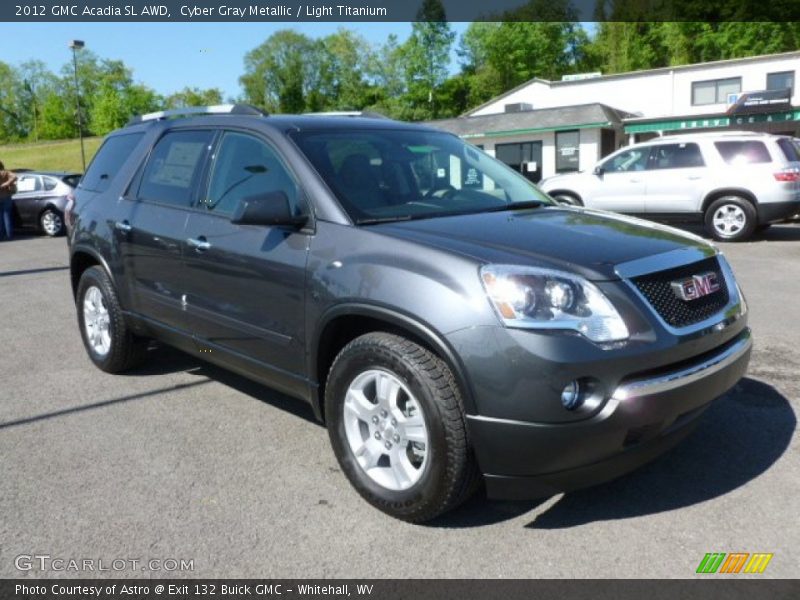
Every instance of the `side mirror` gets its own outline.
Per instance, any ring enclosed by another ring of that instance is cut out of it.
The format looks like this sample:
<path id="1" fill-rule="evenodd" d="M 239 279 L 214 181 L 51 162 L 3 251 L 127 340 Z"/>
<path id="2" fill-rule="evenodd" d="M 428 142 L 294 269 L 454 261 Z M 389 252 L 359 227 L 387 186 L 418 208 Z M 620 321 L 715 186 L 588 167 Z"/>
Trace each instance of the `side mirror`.
<path id="1" fill-rule="evenodd" d="M 599 177 L 602 177 L 604 173 L 604 168 L 600 165 L 596 166 L 593 171 L 593 174 Z"/>
<path id="2" fill-rule="evenodd" d="M 231 223 L 238 224 L 273 226 L 287 226 L 298 228 L 304 225 L 309 218 L 304 215 L 294 215 L 287 194 L 281 190 L 245 197 L 240 201 L 231 218 Z"/>

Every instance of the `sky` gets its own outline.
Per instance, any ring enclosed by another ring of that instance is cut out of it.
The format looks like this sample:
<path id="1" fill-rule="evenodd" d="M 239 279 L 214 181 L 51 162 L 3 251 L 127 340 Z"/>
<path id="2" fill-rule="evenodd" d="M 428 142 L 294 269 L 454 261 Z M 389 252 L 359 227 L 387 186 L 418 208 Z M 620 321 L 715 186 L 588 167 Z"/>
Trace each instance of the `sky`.
<path id="1" fill-rule="evenodd" d="M 220 88 L 225 99 L 237 97 L 242 92 L 237 79 L 244 73 L 243 56 L 277 30 L 291 27 L 312 37 L 320 37 L 336 31 L 341 25 L 356 31 L 373 44 L 380 44 L 393 32 L 403 41 L 411 32 L 411 23 L 219 23 L 174 22 L 166 23 L 0 23 L 1 60 L 14 66 L 31 59 L 42 60 L 50 70 L 58 73 L 63 65 L 71 60 L 70 40 L 83 40 L 87 47 L 101 58 L 121 60 L 133 71 L 134 80 L 150 87 L 160 94 L 167 95 L 185 87 Z M 469 23 L 451 23 L 459 37 Z M 452 67 L 457 67 L 454 53 Z"/>

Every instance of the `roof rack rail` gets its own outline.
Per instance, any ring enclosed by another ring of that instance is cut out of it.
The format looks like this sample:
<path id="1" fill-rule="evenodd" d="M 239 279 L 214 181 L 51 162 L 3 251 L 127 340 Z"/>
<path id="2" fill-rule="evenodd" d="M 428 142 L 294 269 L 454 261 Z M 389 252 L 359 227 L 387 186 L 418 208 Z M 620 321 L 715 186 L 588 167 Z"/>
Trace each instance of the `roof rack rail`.
<path id="1" fill-rule="evenodd" d="M 333 117 L 337 116 L 342 117 L 353 117 L 370 118 L 391 120 L 390 117 L 374 111 L 324 111 L 322 112 L 314 112 L 304 113 L 303 116 L 329 116 Z"/>
<path id="2" fill-rule="evenodd" d="M 268 113 L 248 104 L 223 104 L 218 105 L 195 107 L 186 107 L 153 112 L 133 117 L 127 122 L 126 126 L 128 126 L 149 121 L 153 121 L 164 120 L 168 118 L 191 115 L 205 115 L 218 114 L 241 115 L 268 116 Z"/>

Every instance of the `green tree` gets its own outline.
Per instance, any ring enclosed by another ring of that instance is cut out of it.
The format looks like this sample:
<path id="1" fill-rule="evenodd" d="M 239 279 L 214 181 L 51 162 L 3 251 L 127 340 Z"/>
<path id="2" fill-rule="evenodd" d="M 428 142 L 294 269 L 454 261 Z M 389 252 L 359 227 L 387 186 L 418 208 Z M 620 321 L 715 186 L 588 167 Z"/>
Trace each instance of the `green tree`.
<path id="1" fill-rule="evenodd" d="M 319 81 L 319 44 L 305 35 L 292 30 L 284 29 L 274 33 L 263 43 L 245 55 L 245 72 L 240 79 L 247 102 L 272 112 L 300 113 L 319 104 L 316 94 Z"/>
<path id="2" fill-rule="evenodd" d="M 441 111 L 437 97 L 438 89 L 448 77 L 450 58 L 450 52 L 454 42 L 455 34 L 446 19 L 445 10 L 440 0 L 424 0 L 417 16 L 419 20 L 412 25 L 412 33 L 403 47 L 406 69 L 407 100 L 412 110 L 410 116 L 415 119 L 436 118 Z"/>
<path id="3" fill-rule="evenodd" d="M 170 95 L 165 98 L 164 103 L 167 108 L 177 108 L 199 106 L 210 106 L 220 104 L 223 102 L 221 89 L 216 88 L 200 89 L 196 87 L 186 87 L 181 90 Z"/>
<path id="4" fill-rule="evenodd" d="M 16 69 L 6 63 L 0 62 L 0 139 L 6 141 L 17 140 L 25 137 L 26 133 L 24 116 L 20 94 L 22 82 Z"/>
<path id="5" fill-rule="evenodd" d="M 335 33 L 327 36 L 321 40 L 320 52 L 322 60 L 320 67 L 321 91 L 326 109 L 349 110 L 359 110 L 370 102 L 370 87 L 366 78 L 373 61 L 371 60 L 372 50 L 364 38 L 349 30 L 341 28 Z"/>

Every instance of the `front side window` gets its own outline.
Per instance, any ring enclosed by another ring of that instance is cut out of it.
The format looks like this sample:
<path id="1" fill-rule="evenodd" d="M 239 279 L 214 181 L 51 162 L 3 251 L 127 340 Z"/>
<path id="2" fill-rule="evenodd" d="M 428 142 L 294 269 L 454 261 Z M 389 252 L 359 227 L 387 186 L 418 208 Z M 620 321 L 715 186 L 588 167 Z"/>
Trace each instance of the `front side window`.
<path id="1" fill-rule="evenodd" d="M 34 175 L 19 175 L 17 182 L 17 193 L 28 193 L 42 190 L 42 186 L 41 177 Z"/>
<path id="2" fill-rule="evenodd" d="M 365 129 L 333 132 L 325 131 L 296 132 L 291 136 L 326 182 L 350 217 L 358 223 L 456 215 L 507 209 L 517 203 L 532 202 L 551 204 L 550 199 L 526 179 L 502 163 L 452 135 L 433 131 L 389 129 L 381 130 Z"/>
<path id="3" fill-rule="evenodd" d="M 692 83 L 692 105 L 723 104 L 727 102 L 729 94 L 737 94 L 741 92 L 741 77 L 695 82 Z"/>
<path id="4" fill-rule="evenodd" d="M 143 173 L 138 194 L 141 200 L 183 207 L 189 207 L 192 201 L 192 195 L 201 166 L 214 134 L 208 130 L 171 131 L 161 138 L 153 149 Z"/>
<path id="5" fill-rule="evenodd" d="M 763 142 L 759 141 L 722 141 L 713 143 L 726 163 L 733 165 L 739 165 L 763 163 L 767 163 L 771 162 L 771 157 L 768 150 Z"/>
<path id="6" fill-rule="evenodd" d="M 767 78 L 767 90 L 778 90 L 789 89 L 792 96 L 794 92 L 794 71 L 785 71 L 783 72 L 768 73 Z"/>
<path id="7" fill-rule="evenodd" d="M 605 172 L 620 172 L 641 171 L 646 169 L 650 146 L 637 147 L 618 154 L 604 163 L 603 168 Z"/>
<path id="8" fill-rule="evenodd" d="M 202 204 L 209 210 L 230 216 L 243 199 L 272 192 L 283 191 L 287 196 L 291 205 L 297 210 L 297 185 L 275 153 L 269 146 L 257 138 L 244 134 L 228 132 L 223 137 L 214 157 L 207 194 Z"/>
<path id="9" fill-rule="evenodd" d="M 691 143 L 682 143 L 678 144 L 666 144 L 655 146 L 651 158 L 651 163 L 650 168 L 657 169 L 666 169 L 704 167 L 704 161 L 700 150 L 697 144 Z"/>
<path id="10" fill-rule="evenodd" d="M 51 177 L 43 177 L 43 186 L 45 191 L 50 191 L 56 188 L 57 184 L 58 184 L 57 180 Z"/>

